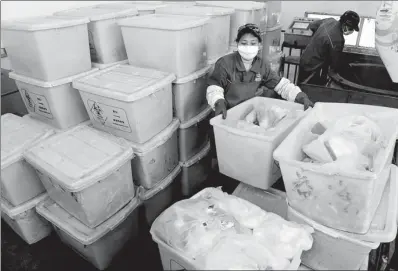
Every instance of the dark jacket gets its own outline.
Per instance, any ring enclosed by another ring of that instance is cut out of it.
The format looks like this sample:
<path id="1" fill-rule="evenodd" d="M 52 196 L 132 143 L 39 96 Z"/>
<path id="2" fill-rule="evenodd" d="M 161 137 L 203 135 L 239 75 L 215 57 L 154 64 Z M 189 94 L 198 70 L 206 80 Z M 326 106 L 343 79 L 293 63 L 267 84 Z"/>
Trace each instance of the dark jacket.
<path id="1" fill-rule="evenodd" d="M 309 27 L 314 33 L 309 43 L 303 53 L 300 59 L 300 68 L 307 72 L 311 72 L 329 66 L 333 69 L 338 70 L 341 63 L 340 61 L 341 53 L 344 47 L 345 41 L 342 29 L 341 23 L 333 18 L 326 18 L 328 19 L 319 20 L 312 22 Z"/>

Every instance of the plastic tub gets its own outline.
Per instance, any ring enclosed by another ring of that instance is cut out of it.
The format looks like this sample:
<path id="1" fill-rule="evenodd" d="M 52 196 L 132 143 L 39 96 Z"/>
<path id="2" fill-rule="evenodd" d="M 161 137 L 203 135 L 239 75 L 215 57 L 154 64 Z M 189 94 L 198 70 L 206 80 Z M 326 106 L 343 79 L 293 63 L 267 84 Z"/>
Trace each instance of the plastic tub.
<path id="1" fill-rule="evenodd" d="M 228 55 L 234 52 L 233 49 L 229 48 L 227 53 L 222 56 L 218 58 L 212 59 L 207 61 L 207 63 L 210 67 L 209 74 L 208 72 L 209 76 L 213 73 L 215 67 L 215 63 L 222 57 L 226 55 Z M 207 88 L 206 89 L 207 91 Z"/>
<path id="2" fill-rule="evenodd" d="M 211 128 L 210 123 L 210 119 L 212 110 L 209 106 L 206 109 L 196 116 L 187 122 L 181 123 L 180 128 L 178 131 L 179 158 L 181 162 L 185 162 L 197 154 L 203 147 L 209 139 L 209 132 Z"/>
<path id="3" fill-rule="evenodd" d="M 86 260 L 93 264 L 98 270 L 103 270 L 107 268 L 116 254 L 121 250 L 128 240 L 138 235 L 138 208 L 141 202 L 137 199 L 133 199 L 113 216 L 102 224 L 93 229 L 87 227 L 64 210 L 52 200 L 49 199 L 39 204 L 36 208 L 37 212 L 54 225 L 55 230 L 63 243 L 71 248 L 78 254 Z"/>
<path id="4" fill-rule="evenodd" d="M 260 97 L 255 97 L 236 106 L 228 111 L 228 116 L 226 120 L 222 120 L 221 116 L 214 117 L 210 122 L 214 129 L 217 154 L 220 172 L 227 176 L 255 187 L 262 189 L 268 189 L 282 176 L 279 168 L 272 156 L 273 152 L 292 130 L 304 114 L 302 105 L 282 100 Z M 252 108 L 260 105 L 271 106 L 277 106 L 282 108 L 291 110 L 291 114 L 287 117 L 281 120 L 275 128 L 267 131 L 263 134 L 255 134 L 250 132 L 244 131 L 230 125 L 229 122 L 233 122 L 244 118 Z"/>
<path id="5" fill-rule="evenodd" d="M 244 199 L 256 205 L 267 212 L 275 213 L 285 219 L 287 218 L 287 208 L 286 193 L 272 188 L 266 190 L 262 190 L 243 183 L 240 183 L 233 193 L 234 196 Z"/>
<path id="6" fill-rule="evenodd" d="M 36 205 L 48 197 L 47 193 L 44 193 L 14 208 L 9 202 L 2 198 L 0 199 L 1 203 L 1 215 L 3 219 L 24 241 L 30 245 L 36 243 L 51 234 L 52 228 L 50 224 L 39 215 L 37 214 L 35 209 Z"/>
<path id="7" fill-rule="evenodd" d="M 52 81 L 71 76 L 91 70 L 91 64 L 88 43 L 87 19 L 76 19 L 70 20 L 52 16 L 21 19 L 10 21 L 2 21 L 1 25 L 2 31 L 2 39 L 12 66 L 13 70 L 18 74 L 44 81 Z"/>
<path id="8" fill-rule="evenodd" d="M 198 6 L 183 6 L 169 5 L 162 8 L 157 8 L 156 11 L 157 14 L 167 14 L 199 16 L 205 16 L 211 18 L 206 26 L 207 28 L 207 59 L 215 59 L 227 53 L 229 46 L 229 38 L 231 15 L 234 15 L 235 10 L 230 8 L 210 7 Z"/>
<path id="9" fill-rule="evenodd" d="M 209 19 L 204 17 L 184 16 L 180 15 L 162 14 L 154 14 L 146 16 L 127 19 L 119 21 L 121 27 L 129 61 L 129 64 L 141 67 L 155 69 L 175 74 L 179 78 L 186 76 L 205 67 L 207 59 L 206 50 L 206 38 L 207 36 L 206 25 Z M 149 54 L 143 53 L 144 47 L 146 52 L 150 52 Z"/>
<path id="10" fill-rule="evenodd" d="M 143 202 L 144 211 L 146 220 L 150 227 L 154 221 L 160 214 L 174 203 L 174 202 L 179 200 L 181 193 L 179 193 L 180 183 L 180 178 L 181 168 L 178 164 L 173 171 L 161 181 L 156 184 L 152 189 L 148 190 L 144 189 L 141 187 L 139 191 L 139 197 Z"/>
<path id="11" fill-rule="evenodd" d="M 392 160 L 395 143 L 398 133 L 398 110 L 390 108 L 357 104 L 323 103 L 318 103 L 286 138 L 274 152 L 274 158 L 279 162 L 286 190 L 290 205 L 295 209 L 318 223 L 328 227 L 349 232 L 362 234 L 368 231 L 388 178 L 390 170 L 388 166 Z M 316 123 L 323 120 L 331 120 L 351 115 L 377 116 L 379 113 L 386 116 L 380 118 L 378 122 L 384 138 L 384 147 L 378 153 L 374 160 L 374 172 L 355 171 L 351 172 L 343 172 L 339 169 L 311 163 L 302 162 L 304 155 L 301 147 L 310 141 L 309 132 Z"/>
<path id="12" fill-rule="evenodd" d="M 117 20 L 124 18 L 128 18 L 139 15 L 137 9 L 132 7 L 128 9 L 114 9 L 97 6 L 88 6 L 74 9 L 56 12 L 54 15 L 58 16 L 74 18 L 85 18 L 89 19 L 88 27 L 88 31 L 90 50 L 91 61 L 102 64 L 106 64 L 121 61 L 127 59 L 127 55 L 123 40 L 122 34 L 120 28 L 117 24 Z"/>
<path id="13" fill-rule="evenodd" d="M 149 141 L 143 144 L 131 144 L 136 155 L 132 161 L 132 170 L 134 182 L 138 185 L 142 186 L 146 189 L 152 189 L 160 181 L 170 174 L 171 171 L 177 166 L 179 161 L 178 156 L 178 151 L 177 130 L 180 123 L 178 119 L 174 119 L 172 123 L 164 130 Z"/>
<path id="14" fill-rule="evenodd" d="M 72 87 L 72 81 L 76 79 L 91 74 L 99 69 L 93 69 L 90 71 L 56 81 L 48 82 L 41 81 L 14 73 L 10 73 L 10 78 L 16 79 L 15 80 L 28 112 L 37 118 L 53 126 L 58 129 L 67 129 L 83 122 L 89 119 L 89 117 L 83 103 L 78 90 Z"/>
<path id="15" fill-rule="evenodd" d="M 1 115 L 1 196 L 14 206 L 17 206 L 32 199 L 46 191 L 45 190 L 36 172 L 23 158 L 23 154 L 26 150 L 49 137 L 53 135 L 55 131 L 46 129 L 15 115 L 9 114 Z"/>
<path id="16" fill-rule="evenodd" d="M 267 1 L 267 28 L 272 28 L 280 24 L 281 13 L 282 5 L 282 1 Z"/>
<path id="17" fill-rule="evenodd" d="M 80 125 L 72 129 L 55 135 L 27 151 L 24 155 L 28 162 L 35 167 L 50 197 L 65 210 L 89 227 L 96 227 L 113 215 L 135 196 L 135 189 L 132 177 L 131 164 L 133 153 L 132 149 L 124 139 L 112 137 L 86 125 Z"/>
<path id="18" fill-rule="evenodd" d="M 171 74 L 153 70 L 140 68 L 127 65 L 117 65 L 73 82 L 73 86 L 80 91 L 80 94 L 90 118 L 95 128 L 111 133 L 119 137 L 125 138 L 135 143 L 144 143 L 166 128 L 171 123 L 173 118 L 172 105 L 172 82 L 176 77 Z"/>
<path id="19" fill-rule="evenodd" d="M 210 169 L 211 163 L 210 159 L 208 159 L 208 155 L 210 151 L 211 146 L 209 140 L 208 143 L 194 156 L 186 162 L 179 162 L 182 167 L 182 175 L 181 180 L 182 196 L 191 196 L 197 192 L 202 184 L 207 178 Z"/>
<path id="20" fill-rule="evenodd" d="M 92 62 L 92 66 L 93 68 L 97 68 L 101 70 L 104 69 L 109 68 L 113 66 L 120 65 L 128 64 L 128 60 L 127 59 L 125 60 L 120 61 L 107 64 L 101 64 Z"/>
<path id="21" fill-rule="evenodd" d="M 230 44 L 235 44 L 235 40 L 237 36 L 237 32 L 239 27 L 245 24 L 249 23 L 253 23 L 259 26 L 261 31 L 265 31 L 267 24 L 267 18 L 266 3 L 257 2 L 251 1 L 196 1 L 197 5 L 202 6 L 213 6 L 218 7 L 231 8 L 235 9 L 235 14 L 231 15 L 230 34 L 230 39 L 229 37 Z"/>
<path id="22" fill-rule="evenodd" d="M 264 59 L 273 54 L 276 52 L 281 50 L 281 36 L 282 38 L 281 32 L 282 28 L 281 25 L 277 25 L 272 28 L 267 28 L 267 30 L 266 31 L 262 33 L 263 47 L 262 52 L 262 56 Z"/>
<path id="23" fill-rule="evenodd" d="M 306 266 L 314 270 L 359 270 L 366 257 L 367 257 L 372 249 L 377 249 L 381 243 L 374 243 L 362 241 L 348 236 L 343 232 L 337 231 L 323 226 L 317 223 L 294 210 L 289 205 L 287 216 L 289 221 L 293 221 L 300 224 L 309 225 L 314 228 L 315 231 L 312 235 L 314 240 L 311 250 L 307 251 L 303 251 L 301 258 L 302 263 Z"/>

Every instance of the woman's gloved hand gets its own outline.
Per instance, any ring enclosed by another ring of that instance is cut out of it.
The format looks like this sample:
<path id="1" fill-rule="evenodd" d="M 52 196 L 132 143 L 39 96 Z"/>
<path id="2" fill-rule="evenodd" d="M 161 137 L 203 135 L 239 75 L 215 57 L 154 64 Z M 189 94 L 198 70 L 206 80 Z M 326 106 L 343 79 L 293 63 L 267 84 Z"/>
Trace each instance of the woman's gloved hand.
<path id="1" fill-rule="evenodd" d="M 296 97 L 294 102 L 304 105 L 304 110 L 306 110 L 310 107 L 313 107 L 314 105 L 314 104 L 308 97 L 304 92 L 299 92 Z"/>
<path id="2" fill-rule="evenodd" d="M 217 115 L 222 114 L 222 118 L 225 119 L 226 119 L 227 115 L 227 104 L 225 100 L 226 99 L 220 99 L 216 101 L 215 106 L 215 116 L 219 116 Z"/>

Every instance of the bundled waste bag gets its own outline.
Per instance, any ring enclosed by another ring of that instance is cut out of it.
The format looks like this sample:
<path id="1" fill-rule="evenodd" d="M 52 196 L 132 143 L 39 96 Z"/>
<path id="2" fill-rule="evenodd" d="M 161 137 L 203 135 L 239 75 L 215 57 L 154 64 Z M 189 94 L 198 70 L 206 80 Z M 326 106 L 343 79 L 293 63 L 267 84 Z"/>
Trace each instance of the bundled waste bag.
<path id="1" fill-rule="evenodd" d="M 269 129 L 274 127 L 284 118 L 288 115 L 289 111 L 289 110 L 281 108 L 277 106 L 272 106 L 268 108 L 264 105 L 261 105 L 256 108 L 253 108 L 248 114 L 245 118 L 245 121 L 250 124 L 257 125 L 264 129 Z"/>
<path id="2" fill-rule="evenodd" d="M 282 270 L 288 268 L 293 258 L 300 256 L 302 251 L 311 249 L 313 240 L 311 235 L 314 231 L 310 227 L 287 221 L 275 214 L 266 212 L 250 202 L 228 194 L 217 188 L 206 188 L 190 199 L 184 200 L 176 203 L 162 213 L 154 222 L 151 229 L 151 233 L 168 245 L 195 262 L 195 266 L 208 270 Z"/>

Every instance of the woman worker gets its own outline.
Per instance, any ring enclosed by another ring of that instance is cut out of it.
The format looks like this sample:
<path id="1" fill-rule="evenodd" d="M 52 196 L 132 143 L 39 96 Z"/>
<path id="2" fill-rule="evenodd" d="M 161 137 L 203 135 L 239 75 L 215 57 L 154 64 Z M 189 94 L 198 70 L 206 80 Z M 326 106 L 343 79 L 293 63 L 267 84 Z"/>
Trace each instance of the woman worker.
<path id="1" fill-rule="evenodd" d="M 215 64 L 214 72 L 208 77 L 207 98 L 209 104 L 213 109 L 216 115 L 222 114 L 224 120 L 227 116 L 227 110 L 245 101 L 254 97 L 257 91 L 261 89 L 265 90 L 262 96 L 273 98 L 282 98 L 286 100 L 303 104 L 305 110 L 314 105 L 305 93 L 301 92 L 300 88 L 295 85 L 285 78 L 279 76 L 276 72 L 272 71 L 268 62 L 257 56 L 262 40 L 259 28 L 254 24 L 246 24 L 239 28 L 236 40 L 238 47 L 238 51 L 220 58 Z"/>
<path id="2" fill-rule="evenodd" d="M 259 28 L 254 24 L 247 24 L 239 27 L 236 41 L 238 46 L 238 51 L 220 58 L 215 64 L 214 72 L 209 76 L 206 97 L 209 105 L 214 109 L 216 117 L 220 113 L 225 120 L 227 116 L 227 110 L 245 101 L 254 97 L 257 91 L 264 89 L 263 96 L 273 98 L 282 98 L 286 100 L 303 104 L 305 110 L 314 106 L 305 93 L 301 92 L 300 88 L 295 85 L 285 78 L 279 76 L 276 72 L 272 71 L 268 62 L 257 56 L 261 45 L 262 40 Z M 212 169 L 217 165 L 213 129 L 210 129 L 210 137 L 212 148 Z"/>

